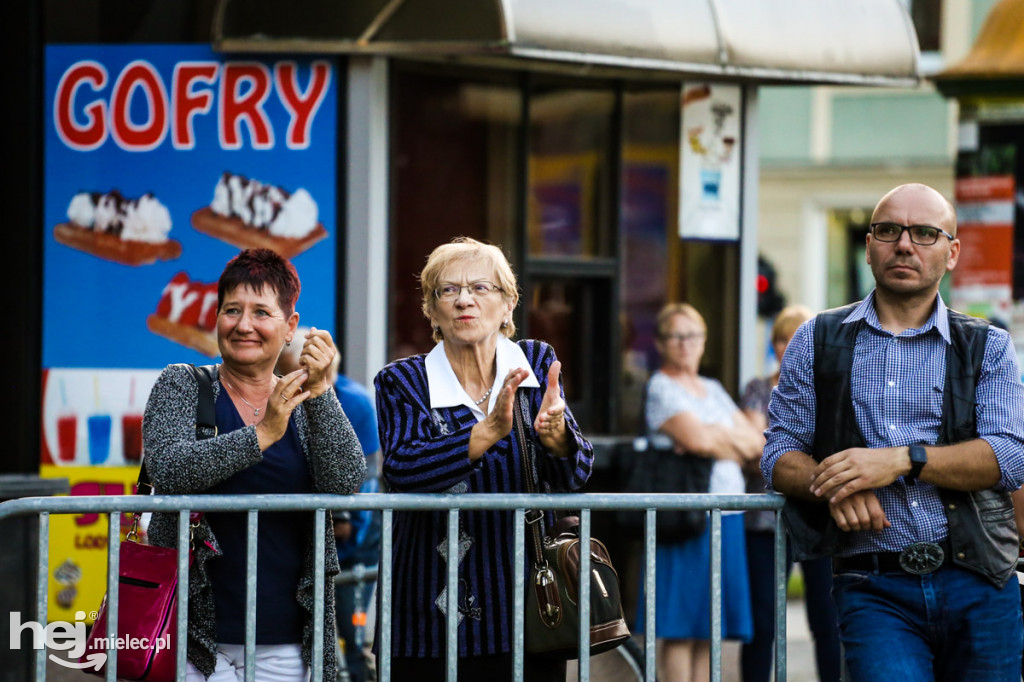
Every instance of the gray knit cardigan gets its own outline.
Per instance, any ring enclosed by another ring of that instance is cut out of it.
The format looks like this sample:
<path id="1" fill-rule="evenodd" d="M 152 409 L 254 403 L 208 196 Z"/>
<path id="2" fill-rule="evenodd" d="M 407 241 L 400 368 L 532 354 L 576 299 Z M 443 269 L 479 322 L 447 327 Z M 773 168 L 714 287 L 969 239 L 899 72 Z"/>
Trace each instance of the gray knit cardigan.
<path id="1" fill-rule="evenodd" d="M 196 439 L 198 385 L 185 365 L 170 365 L 161 373 L 150 394 L 144 415 L 143 438 L 146 466 L 158 494 L 193 494 L 201 492 L 262 460 L 254 425 L 201 440 Z M 300 403 L 293 415 L 316 493 L 350 494 L 357 490 L 365 477 L 365 461 L 359 442 L 332 388 L 317 398 Z M 194 556 L 189 575 L 188 658 L 207 678 L 215 669 L 216 651 L 213 591 L 207 572 L 206 562 L 222 553 L 205 517 L 194 531 Z M 337 673 L 333 577 L 339 569 L 333 533 L 333 523 L 328 511 L 325 527 L 325 547 L 324 680 L 333 680 Z M 308 537 L 301 581 L 297 587 L 296 599 L 307 613 L 302 642 L 303 660 L 311 665 L 314 562 L 311 526 L 295 529 Z M 154 514 L 147 531 L 152 544 L 173 548 L 177 546 L 177 514 Z M 215 400 L 220 391 L 220 381 L 213 382 Z"/>

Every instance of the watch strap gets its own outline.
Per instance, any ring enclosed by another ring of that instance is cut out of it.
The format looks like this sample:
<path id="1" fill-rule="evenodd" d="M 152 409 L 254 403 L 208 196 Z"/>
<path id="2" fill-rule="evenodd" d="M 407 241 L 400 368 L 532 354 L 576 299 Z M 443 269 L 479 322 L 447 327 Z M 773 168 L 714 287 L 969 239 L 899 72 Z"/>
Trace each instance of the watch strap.
<path id="1" fill-rule="evenodd" d="M 909 481 L 916 481 L 927 462 L 927 453 L 923 445 L 919 444 L 914 444 L 909 446 L 909 454 L 911 462 L 911 470 L 907 477 Z"/>

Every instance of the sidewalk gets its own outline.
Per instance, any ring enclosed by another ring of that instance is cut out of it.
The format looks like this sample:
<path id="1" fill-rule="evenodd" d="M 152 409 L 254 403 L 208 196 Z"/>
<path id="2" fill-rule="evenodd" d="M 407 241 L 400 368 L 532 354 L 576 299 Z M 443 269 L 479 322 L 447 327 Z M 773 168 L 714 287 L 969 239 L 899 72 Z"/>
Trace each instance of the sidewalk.
<path id="1" fill-rule="evenodd" d="M 814 657 L 814 649 L 807 622 L 804 599 L 790 599 L 787 603 L 787 682 L 818 682 Z M 723 645 L 722 663 L 722 682 L 741 682 L 739 671 L 739 657 L 740 643 L 726 641 Z"/>

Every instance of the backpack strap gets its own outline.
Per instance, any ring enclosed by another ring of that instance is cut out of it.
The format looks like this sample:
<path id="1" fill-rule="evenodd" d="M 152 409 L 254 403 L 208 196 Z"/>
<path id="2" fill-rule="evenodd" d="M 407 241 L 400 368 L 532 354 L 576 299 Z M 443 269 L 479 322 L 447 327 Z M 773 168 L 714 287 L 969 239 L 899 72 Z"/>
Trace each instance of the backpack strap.
<path id="1" fill-rule="evenodd" d="M 182 364 L 193 374 L 198 386 L 196 433 L 197 441 L 217 435 L 215 402 L 213 388 L 213 380 L 216 370 L 214 365 L 196 366 L 192 364 Z M 145 459 L 144 457 L 139 470 L 136 494 L 153 494 L 155 490 L 147 470 Z M 148 492 L 142 493 L 143 485 L 147 488 Z"/>

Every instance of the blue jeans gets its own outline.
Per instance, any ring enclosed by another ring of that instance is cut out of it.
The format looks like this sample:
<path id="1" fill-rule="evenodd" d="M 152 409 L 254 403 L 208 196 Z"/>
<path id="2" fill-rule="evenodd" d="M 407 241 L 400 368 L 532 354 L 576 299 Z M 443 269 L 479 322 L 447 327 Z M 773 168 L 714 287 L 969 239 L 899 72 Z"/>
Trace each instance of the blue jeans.
<path id="1" fill-rule="evenodd" d="M 854 571 L 837 574 L 833 579 L 833 594 L 839 616 L 840 632 L 851 682 L 876 682 L 880 680 L 899 680 L 903 682 L 1020 682 L 1024 633 L 1020 613 L 1020 594 L 1015 579 L 1002 588 L 997 588 L 977 573 L 954 566 L 946 566 L 931 574 L 918 576 L 902 573 L 883 573 Z"/>

